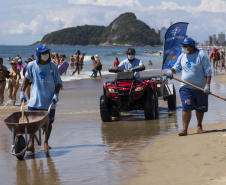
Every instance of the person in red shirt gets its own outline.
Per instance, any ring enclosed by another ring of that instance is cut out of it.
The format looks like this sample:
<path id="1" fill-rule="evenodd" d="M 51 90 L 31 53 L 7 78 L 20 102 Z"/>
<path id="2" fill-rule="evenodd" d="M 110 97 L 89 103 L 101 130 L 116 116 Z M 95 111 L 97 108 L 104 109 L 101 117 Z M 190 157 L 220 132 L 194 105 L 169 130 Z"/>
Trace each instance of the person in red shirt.
<path id="1" fill-rule="evenodd" d="M 218 61 L 220 60 L 220 55 L 218 51 L 218 48 L 214 48 L 214 51 L 211 53 L 210 58 L 210 63 L 212 58 L 213 60 L 213 66 L 214 76 L 216 74 L 218 65 Z"/>
<path id="2" fill-rule="evenodd" d="M 116 58 L 116 61 L 114 63 L 114 67 L 118 67 L 119 63 L 118 58 Z"/>

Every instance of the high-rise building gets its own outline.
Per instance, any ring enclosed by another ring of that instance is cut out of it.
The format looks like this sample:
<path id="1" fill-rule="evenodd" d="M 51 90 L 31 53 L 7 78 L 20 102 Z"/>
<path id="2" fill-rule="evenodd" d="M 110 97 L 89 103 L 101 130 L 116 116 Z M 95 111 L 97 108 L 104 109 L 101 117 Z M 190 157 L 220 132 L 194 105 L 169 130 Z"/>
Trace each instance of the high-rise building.
<path id="1" fill-rule="evenodd" d="M 215 33 L 212 37 L 212 45 L 217 45 L 217 39 Z"/>
<path id="2" fill-rule="evenodd" d="M 220 45 L 225 42 L 225 34 L 222 33 L 222 31 L 219 35 L 218 33 L 218 44 Z"/>
<path id="3" fill-rule="evenodd" d="M 212 36 L 209 36 L 208 39 L 208 45 L 211 46 L 212 44 Z"/>
<path id="4" fill-rule="evenodd" d="M 167 28 L 163 27 L 162 27 L 160 31 L 160 39 L 161 43 L 164 43 L 165 39 L 165 35 L 167 31 Z"/>

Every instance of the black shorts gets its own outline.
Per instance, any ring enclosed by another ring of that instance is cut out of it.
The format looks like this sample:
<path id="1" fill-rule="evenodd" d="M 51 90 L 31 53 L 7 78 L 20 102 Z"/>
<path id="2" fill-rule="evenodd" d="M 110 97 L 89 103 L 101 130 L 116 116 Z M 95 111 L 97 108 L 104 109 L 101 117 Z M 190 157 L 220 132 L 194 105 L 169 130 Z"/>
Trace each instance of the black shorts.
<path id="1" fill-rule="evenodd" d="M 96 67 L 96 70 L 102 70 L 102 65 L 100 65 Z"/>

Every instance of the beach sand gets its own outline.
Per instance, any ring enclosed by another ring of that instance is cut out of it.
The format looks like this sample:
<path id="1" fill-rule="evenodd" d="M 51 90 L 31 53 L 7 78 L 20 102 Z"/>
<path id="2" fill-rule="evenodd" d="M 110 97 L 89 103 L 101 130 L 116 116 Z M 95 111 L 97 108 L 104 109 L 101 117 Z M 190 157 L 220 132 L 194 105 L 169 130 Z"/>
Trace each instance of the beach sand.
<path id="1" fill-rule="evenodd" d="M 163 135 L 169 133 L 177 133 L 181 128 L 181 108 L 179 96 L 177 100 L 178 104 L 178 110 L 168 113 L 167 104 L 163 100 L 159 101 L 160 105 L 160 118 L 153 120 L 145 120 L 143 112 L 137 111 L 125 113 L 121 118 L 110 123 L 102 123 L 99 110 L 99 98 L 102 93 L 102 84 L 106 81 L 111 79 L 108 75 L 101 78 L 64 82 L 64 89 L 60 92 L 59 101 L 57 104 L 56 117 L 50 139 L 50 144 L 53 148 L 48 153 L 43 150 L 43 143 L 41 146 L 35 145 L 36 151 L 34 155 L 27 152 L 24 161 L 17 161 L 16 157 L 10 154 L 10 149 L 12 142 L 12 134 L 2 121 L 13 112 L 19 111 L 21 107 L 11 107 L 13 106 L 0 107 L 0 118 L 1 122 L 0 127 L 0 178 L 8 184 L 84 184 L 88 185 L 111 184 L 160 184 L 198 184 L 219 183 L 224 184 L 224 151 L 226 142 L 223 130 L 226 118 L 224 108 L 224 102 L 214 97 L 209 99 L 211 103 L 210 110 L 204 118 L 205 123 L 223 123 L 214 125 L 204 125 L 205 134 L 194 134 L 196 129 L 190 129 L 196 125 L 194 115 L 189 130 L 189 135 L 185 137 L 180 137 L 177 135 Z M 219 80 L 214 79 L 212 88 L 224 96 L 225 89 L 219 81 L 221 77 L 223 81 L 226 75 L 219 75 Z M 179 84 L 175 81 L 169 81 L 176 85 L 177 97 Z M 6 101 L 8 99 L 6 90 Z M 150 144 L 154 139 L 154 144 Z"/>
<path id="2" fill-rule="evenodd" d="M 189 134 L 186 136 L 179 137 L 178 133 L 159 137 L 150 145 L 140 152 L 139 159 L 143 163 L 135 169 L 139 171 L 138 175 L 132 178 L 124 184 L 129 185 L 148 185 L 150 184 L 159 185 L 211 185 L 226 184 L 226 164 L 225 166 L 226 158 L 226 120 L 222 120 L 221 123 L 203 124 L 204 132 L 200 134 L 197 134 L 195 126 L 194 128 L 189 127 Z M 217 78 L 216 80 L 226 84 L 226 75 L 220 75 L 212 78 Z M 193 118 L 195 115 L 193 112 Z"/>

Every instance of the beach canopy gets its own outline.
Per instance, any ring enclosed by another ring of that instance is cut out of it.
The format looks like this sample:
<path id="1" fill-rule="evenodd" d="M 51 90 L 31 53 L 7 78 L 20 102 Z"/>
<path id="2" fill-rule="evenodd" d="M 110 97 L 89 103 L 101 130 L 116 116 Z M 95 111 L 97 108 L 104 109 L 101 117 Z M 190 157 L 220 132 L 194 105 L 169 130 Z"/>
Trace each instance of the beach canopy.
<path id="1" fill-rule="evenodd" d="M 170 26 L 167 31 L 165 35 L 165 41 L 164 46 L 163 57 L 162 70 L 165 69 L 172 68 L 177 60 L 177 59 L 181 53 L 181 44 L 179 43 L 183 42 L 186 37 L 187 27 L 188 27 L 188 23 L 184 22 L 179 22 Z"/>

